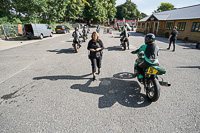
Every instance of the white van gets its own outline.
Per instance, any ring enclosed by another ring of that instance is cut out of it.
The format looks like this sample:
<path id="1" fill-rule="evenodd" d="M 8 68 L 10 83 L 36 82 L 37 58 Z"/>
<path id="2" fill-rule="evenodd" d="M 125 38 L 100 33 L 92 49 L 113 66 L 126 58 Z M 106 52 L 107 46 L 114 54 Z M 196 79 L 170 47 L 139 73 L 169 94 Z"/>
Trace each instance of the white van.
<path id="1" fill-rule="evenodd" d="M 36 38 L 40 37 L 38 38 L 43 39 L 43 37 L 49 36 L 52 37 L 53 35 L 53 30 L 48 26 L 50 25 L 44 24 L 25 24 L 24 26 L 25 34 L 28 39 Z"/>

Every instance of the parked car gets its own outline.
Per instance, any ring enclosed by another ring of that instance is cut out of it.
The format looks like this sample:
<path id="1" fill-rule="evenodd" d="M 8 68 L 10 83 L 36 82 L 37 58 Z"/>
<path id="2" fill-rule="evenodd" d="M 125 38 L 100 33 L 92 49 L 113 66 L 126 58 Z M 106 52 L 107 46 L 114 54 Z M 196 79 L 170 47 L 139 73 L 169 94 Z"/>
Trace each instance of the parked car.
<path id="1" fill-rule="evenodd" d="M 52 37 L 53 35 L 53 30 L 48 26 L 50 25 L 44 24 L 26 24 L 24 25 L 25 35 L 28 39 L 37 38 L 44 39 L 42 38 L 48 36 Z"/>
<path id="2" fill-rule="evenodd" d="M 199 49 L 200 49 L 200 39 L 198 42 L 197 40 L 196 48 Z"/>
<path id="3" fill-rule="evenodd" d="M 56 33 L 62 33 L 67 34 L 65 33 L 70 33 L 70 28 L 69 28 L 65 25 L 58 25 L 58 27 L 57 25 L 55 29 Z"/>

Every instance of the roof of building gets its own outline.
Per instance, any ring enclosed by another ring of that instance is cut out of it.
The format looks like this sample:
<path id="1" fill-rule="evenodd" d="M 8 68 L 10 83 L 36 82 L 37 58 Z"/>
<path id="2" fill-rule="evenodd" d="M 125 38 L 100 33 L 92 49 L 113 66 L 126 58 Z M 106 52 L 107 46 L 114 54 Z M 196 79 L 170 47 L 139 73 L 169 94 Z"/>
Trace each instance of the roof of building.
<path id="1" fill-rule="evenodd" d="M 161 12 L 158 12 L 151 15 L 140 20 L 139 22 L 143 22 L 148 20 L 152 15 L 158 19 L 159 20 L 178 20 L 193 19 L 200 19 L 200 4 L 196 5 L 180 8 L 175 9 Z"/>

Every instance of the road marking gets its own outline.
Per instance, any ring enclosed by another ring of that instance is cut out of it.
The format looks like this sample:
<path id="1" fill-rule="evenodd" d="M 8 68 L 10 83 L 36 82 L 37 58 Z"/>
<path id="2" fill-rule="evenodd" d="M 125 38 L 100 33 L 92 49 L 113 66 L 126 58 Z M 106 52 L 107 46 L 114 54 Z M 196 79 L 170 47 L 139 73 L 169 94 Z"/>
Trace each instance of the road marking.
<path id="1" fill-rule="evenodd" d="M 0 82 L 0 84 L 4 83 L 5 81 L 11 78 L 21 72 L 28 68 L 36 62 L 34 62 L 30 64 L 26 67 L 12 75 L 4 80 Z"/>

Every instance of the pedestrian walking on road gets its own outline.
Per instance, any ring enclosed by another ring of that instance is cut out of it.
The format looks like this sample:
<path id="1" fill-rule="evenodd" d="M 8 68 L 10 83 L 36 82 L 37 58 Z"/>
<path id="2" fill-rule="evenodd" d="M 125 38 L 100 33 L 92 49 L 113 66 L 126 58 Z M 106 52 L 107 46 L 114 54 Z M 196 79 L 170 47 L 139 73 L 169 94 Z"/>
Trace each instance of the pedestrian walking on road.
<path id="1" fill-rule="evenodd" d="M 177 39 L 178 33 L 176 25 L 171 33 L 171 35 L 170 35 L 168 40 L 170 40 L 169 45 L 169 47 L 167 49 L 169 50 L 171 46 L 172 41 L 173 43 L 173 53 L 175 50 L 175 44 Z"/>
<path id="2" fill-rule="evenodd" d="M 100 72 L 102 59 L 103 51 L 102 51 L 104 48 L 103 42 L 99 39 L 99 36 L 97 32 L 93 32 L 91 36 L 92 39 L 89 41 L 87 49 L 90 51 L 88 57 L 89 55 L 89 59 L 91 60 L 92 69 L 93 77 L 93 81 L 96 80 L 96 65 L 98 69 L 98 73 L 97 73 L 99 76 Z"/>

